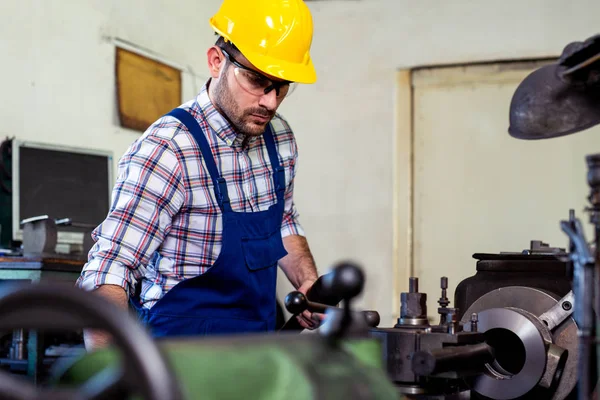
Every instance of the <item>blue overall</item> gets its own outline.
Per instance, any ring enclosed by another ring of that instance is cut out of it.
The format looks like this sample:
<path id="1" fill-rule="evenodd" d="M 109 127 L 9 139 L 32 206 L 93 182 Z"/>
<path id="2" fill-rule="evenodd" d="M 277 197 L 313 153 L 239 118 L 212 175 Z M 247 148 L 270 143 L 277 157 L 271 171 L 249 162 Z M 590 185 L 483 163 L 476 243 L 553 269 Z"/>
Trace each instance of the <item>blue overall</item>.
<path id="1" fill-rule="evenodd" d="M 276 289 L 277 261 L 287 254 L 282 241 L 281 230 L 284 205 L 285 179 L 284 169 L 280 165 L 270 125 L 266 129 L 264 136 L 272 168 L 272 173 L 277 200 L 268 210 L 257 212 L 232 212 L 225 180 L 220 176 L 208 142 L 195 118 L 184 110 L 178 108 L 168 113 L 184 124 L 197 142 L 213 182 L 215 195 L 222 213 L 222 247 L 215 264 L 202 275 L 182 281 L 165 294 L 151 309 L 141 308 L 138 298 L 132 299 L 132 303 L 142 321 L 150 330 L 155 337 L 209 335 L 274 331 L 276 319 Z"/>

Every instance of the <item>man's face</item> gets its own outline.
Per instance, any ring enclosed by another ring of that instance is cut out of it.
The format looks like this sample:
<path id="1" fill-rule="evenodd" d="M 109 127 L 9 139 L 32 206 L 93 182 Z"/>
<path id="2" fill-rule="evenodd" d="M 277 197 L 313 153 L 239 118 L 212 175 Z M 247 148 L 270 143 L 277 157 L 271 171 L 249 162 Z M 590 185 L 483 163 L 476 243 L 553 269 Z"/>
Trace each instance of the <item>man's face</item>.
<path id="1" fill-rule="evenodd" d="M 264 95 L 264 89 L 273 83 L 277 84 L 282 82 L 274 78 L 268 77 L 261 73 L 249 63 L 247 59 L 241 55 L 232 60 L 231 56 L 218 49 L 218 51 L 223 58 L 223 64 L 218 79 L 212 81 L 211 85 L 214 85 L 212 93 L 212 100 L 217 108 L 222 112 L 238 132 L 250 136 L 257 136 L 263 134 L 265 130 L 285 96 L 286 89 L 279 89 L 279 97 L 275 88 Z"/>

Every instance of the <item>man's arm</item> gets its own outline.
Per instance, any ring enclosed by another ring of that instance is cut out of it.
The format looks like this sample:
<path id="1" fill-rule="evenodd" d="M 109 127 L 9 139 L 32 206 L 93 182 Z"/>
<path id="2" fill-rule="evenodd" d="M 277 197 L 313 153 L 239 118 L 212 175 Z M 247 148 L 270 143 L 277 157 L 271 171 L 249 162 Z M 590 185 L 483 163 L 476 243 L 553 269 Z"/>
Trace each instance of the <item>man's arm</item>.
<path id="1" fill-rule="evenodd" d="M 294 182 L 297 169 L 298 149 L 291 129 L 286 120 L 280 119 L 285 129 L 278 141 L 279 148 L 288 151 L 287 161 L 283 163 L 286 170 L 287 184 L 284 197 L 284 209 L 281 232 L 284 246 L 289 255 L 279 260 L 279 264 L 288 279 L 297 290 L 306 294 L 318 277 L 318 272 L 306 239 L 304 231 L 298 219 L 298 213 L 294 201 Z M 313 329 L 319 325 L 312 319 L 313 315 L 308 311 L 303 312 L 297 319 L 304 328 Z M 322 315 L 314 315 L 322 319 Z"/>
<path id="2" fill-rule="evenodd" d="M 306 237 L 299 235 L 291 235 L 283 238 L 283 243 L 288 255 L 279 261 L 279 264 L 288 279 L 297 290 L 308 281 L 313 282 L 317 279 L 318 275 L 314 259 L 310 251 Z"/>
<path id="3" fill-rule="evenodd" d="M 279 261 L 279 265 L 288 279 L 296 289 L 305 295 L 318 277 L 317 269 L 306 239 L 304 236 L 296 235 L 290 235 L 283 238 L 283 243 L 288 254 Z M 300 325 L 307 329 L 314 329 L 318 327 L 318 323 L 314 321 L 312 313 L 308 311 L 305 311 L 297 317 Z"/>
<path id="4" fill-rule="evenodd" d="M 123 309 L 127 309 L 128 305 L 128 298 L 126 292 L 121 286 L 113 285 L 103 285 L 94 291 L 98 294 L 104 297 L 109 301 L 114 303 Z M 89 351 L 109 345 L 111 339 L 107 332 L 91 330 L 84 330 L 84 342 L 87 350 Z"/>

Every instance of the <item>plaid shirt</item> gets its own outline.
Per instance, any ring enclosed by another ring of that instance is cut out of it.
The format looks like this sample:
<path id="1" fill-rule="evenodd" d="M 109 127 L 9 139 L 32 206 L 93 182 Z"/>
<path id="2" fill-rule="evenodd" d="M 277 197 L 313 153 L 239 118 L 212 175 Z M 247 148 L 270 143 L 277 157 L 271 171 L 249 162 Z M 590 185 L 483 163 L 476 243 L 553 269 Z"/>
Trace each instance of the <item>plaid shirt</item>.
<path id="1" fill-rule="evenodd" d="M 90 291 L 104 284 L 120 285 L 131 295 L 136 284 L 141 281 L 141 299 L 144 307 L 149 308 L 169 290 L 183 280 L 203 274 L 213 265 L 220 253 L 222 237 L 222 214 L 215 197 L 212 182 L 195 139 L 179 121 L 170 116 L 160 118 L 137 140 L 131 145 L 119 162 L 118 175 L 108 216 L 92 233 L 95 243 L 76 285 Z M 276 202 L 271 166 L 263 137 L 249 137 L 236 133 L 228 122 L 211 104 L 206 83 L 197 98 L 180 106 L 192 113 L 199 123 L 209 143 L 219 171 L 227 182 L 232 210 L 236 212 L 253 212 L 266 210 Z M 293 182 L 296 170 L 297 148 L 293 133 L 288 124 L 279 114 L 271 121 L 274 138 L 286 179 L 285 208 L 281 231 L 283 237 L 293 234 L 304 235 L 293 200 Z M 203 110 L 205 118 L 198 112 Z"/>

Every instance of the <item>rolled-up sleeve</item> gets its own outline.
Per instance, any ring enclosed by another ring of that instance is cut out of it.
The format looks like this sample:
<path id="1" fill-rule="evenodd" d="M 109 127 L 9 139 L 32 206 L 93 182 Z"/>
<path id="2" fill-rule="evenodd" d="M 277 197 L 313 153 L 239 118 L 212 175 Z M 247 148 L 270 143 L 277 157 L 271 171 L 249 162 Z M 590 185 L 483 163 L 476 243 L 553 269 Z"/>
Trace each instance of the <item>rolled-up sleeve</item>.
<path id="1" fill-rule="evenodd" d="M 299 221 L 299 214 L 294 201 L 294 182 L 296 174 L 298 153 L 296 144 L 292 141 L 292 156 L 291 167 L 289 172 L 289 176 L 284 197 L 285 201 L 281 232 L 282 237 L 293 235 L 305 236 L 305 233 Z"/>
<path id="2" fill-rule="evenodd" d="M 295 205 L 292 198 L 291 198 L 285 202 L 286 206 L 283 217 L 281 233 L 282 233 L 282 237 L 293 235 L 305 236 L 305 233 L 300 223 L 298 218 L 299 214 Z"/>
<path id="3" fill-rule="evenodd" d="M 180 163 L 175 153 L 167 141 L 151 136 L 147 136 L 133 144 L 119 161 L 118 176 L 112 194 L 111 206 L 107 218 L 91 233 L 95 242 L 88 256 L 88 260 L 76 284 L 85 290 L 93 290 L 102 285 L 117 285 L 123 287 L 127 293 L 131 293 L 137 282 L 144 274 L 146 266 L 170 230 L 173 217 L 183 205 L 185 196 Z"/>

